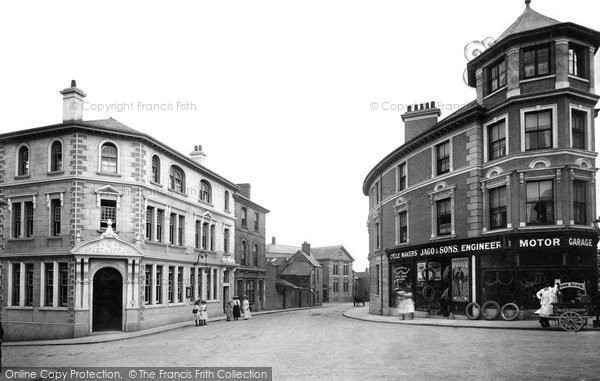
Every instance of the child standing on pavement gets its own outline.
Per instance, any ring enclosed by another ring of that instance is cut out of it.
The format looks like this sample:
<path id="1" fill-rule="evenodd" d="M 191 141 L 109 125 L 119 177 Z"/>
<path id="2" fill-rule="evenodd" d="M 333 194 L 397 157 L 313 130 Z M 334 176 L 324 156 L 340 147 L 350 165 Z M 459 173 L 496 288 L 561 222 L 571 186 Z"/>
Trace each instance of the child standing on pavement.
<path id="1" fill-rule="evenodd" d="M 196 302 L 193 307 L 193 313 L 195 321 L 195 325 L 198 326 L 199 326 L 200 315 L 199 310 L 200 309 L 198 303 L 199 302 Z"/>
<path id="2" fill-rule="evenodd" d="M 200 322 L 200 326 L 208 325 L 207 324 L 207 319 L 208 315 L 207 312 L 207 308 L 206 301 L 202 300 L 200 305 L 199 308 Z"/>
<path id="3" fill-rule="evenodd" d="M 232 302 L 230 301 L 228 301 L 225 306 L 226 320 L 227 321 L 231 321 L 233 314 Z"/>

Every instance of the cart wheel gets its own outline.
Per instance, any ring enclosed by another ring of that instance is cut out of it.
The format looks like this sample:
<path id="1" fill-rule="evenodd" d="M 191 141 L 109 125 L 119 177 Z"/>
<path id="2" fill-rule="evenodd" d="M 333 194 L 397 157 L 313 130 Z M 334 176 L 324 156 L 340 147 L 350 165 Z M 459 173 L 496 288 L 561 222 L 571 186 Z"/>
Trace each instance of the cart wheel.
<path id="1" fill-rule="evenodd" d="M 560 315 L 559 320 L 559 324 L 563 330 L 571 332 L 576 332 L 580 330 L 583 326 L 583 318 L 578 313 L 571 311 L 567 311 Z"/>

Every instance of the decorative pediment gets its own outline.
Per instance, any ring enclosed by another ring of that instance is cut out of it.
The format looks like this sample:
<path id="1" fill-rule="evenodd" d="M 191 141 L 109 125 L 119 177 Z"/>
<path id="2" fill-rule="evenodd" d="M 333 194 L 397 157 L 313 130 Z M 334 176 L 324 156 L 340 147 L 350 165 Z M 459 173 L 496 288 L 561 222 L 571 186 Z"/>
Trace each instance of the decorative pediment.
<path id="1" fill-rule="evenodd" d="M 430 197 L 430 201 L 433 202 L 447 198 L 452 197 L 453 199 L 456 185 L 448 186 L 447 182 L 441 182 L 436 184 L 433 191 L 428 193 Z"/>
<path id="2" fill-rule="evenodd" d="M 133 244 L 123 240 L 113 233 L 112 228 L 109 229 L 98 238 L 78 244 L 71 251 L 71 253 L 77 255 L 85 255 L 107 257 L 140 257 L 143 255 L 140 249 Z"/>
<path id="3" fill-rule="evenodd" d="M 407 210 L 408 208 L 409 201 L 404 197 L 399 197 L 396 201 L 394 208 L 395 212 L 397 213 L 402 212 Z"/>
<path id="4" fill-rule="evenodd" d="M 120 208 L 120 200 L 123 193 L 116 188 L 110 185 L 106 185 L 99 188 L 94 191 L 97 197 L 97 206 L 99 209 L 101 202 L 101 198 L 110 198 L 117 201 L 117 209 Z"/>

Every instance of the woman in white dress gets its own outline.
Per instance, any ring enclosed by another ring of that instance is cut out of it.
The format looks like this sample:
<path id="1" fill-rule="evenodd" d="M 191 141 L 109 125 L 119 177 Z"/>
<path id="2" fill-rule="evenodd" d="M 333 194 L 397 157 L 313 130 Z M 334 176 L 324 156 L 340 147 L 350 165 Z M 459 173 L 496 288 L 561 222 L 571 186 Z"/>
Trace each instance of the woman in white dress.
<path id="1" fill-rule="evenodd" d="M 199 314 L 200 326 L 208 325 L 207 324 L 207 317 L 208 319 L 207 306 L 206 301 L 202 300 L 200 305 L 199 308 Z"/>
<path id="2" fill-rule="evenodd" d="M 405 319 L 405 315 L 410 315 L 411 320 L 414 319 L 414 314 L 415 310 L 414 307 L 414 303 L 412 297 L 413 296 L 411 292 L 399 291 L 397 292 L 398 298 L 397 307 L 399 315 L 403 321 Z"/>
<path id="3" fill-rule="evenodd" d="M 244 320 L 249 320 L 247 319 L 251 318 L 250 307 L 249 302 L 247 296 L 244 296 L 243 298 L 242 311 L 243 309 Z"/>
<path id="4" fill-rule="evenodd" d="M 549 327 L 549 321 L 548 317 L 553 313 L 553 308 L 552 303 L 555 303 L 557 300 L 557 294 L 559 283 L 555 283 L 554 287 L 550 287 L 550 283 L 547 283 L 544 288 L 537 292 L 536 296 L 540 301 L 541 308 L 534 313 L 540 316 L 539 323 L 545 328 Z"/>

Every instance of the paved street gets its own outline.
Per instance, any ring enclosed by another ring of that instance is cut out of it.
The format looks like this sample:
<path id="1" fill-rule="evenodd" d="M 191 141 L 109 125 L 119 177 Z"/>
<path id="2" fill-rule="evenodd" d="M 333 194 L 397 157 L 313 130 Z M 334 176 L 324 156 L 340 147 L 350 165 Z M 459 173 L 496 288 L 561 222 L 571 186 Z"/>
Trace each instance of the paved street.
<path id="1" fill-rule="evenodd" d="M 447 379 L 543 379 L 572 380 L 600 378 L 600 333 L 591 330 L 574 333 L 558 331 L 500 330 L 399 325 L 352 320 L 342 316 L 343 311 L 354 308 L 349 304 L 329 304 L 325 308 L 261 315 L 247 321 L 230 322 L 218 321 L 203 327 L 194 327 L 192 320 L 189 327 L 126 340 L 96 344 L 34 347 L 20 346 L 4 348 L 4 366 L 205 366 L 273 366 L 274 380 L 293 379 Z"/>

